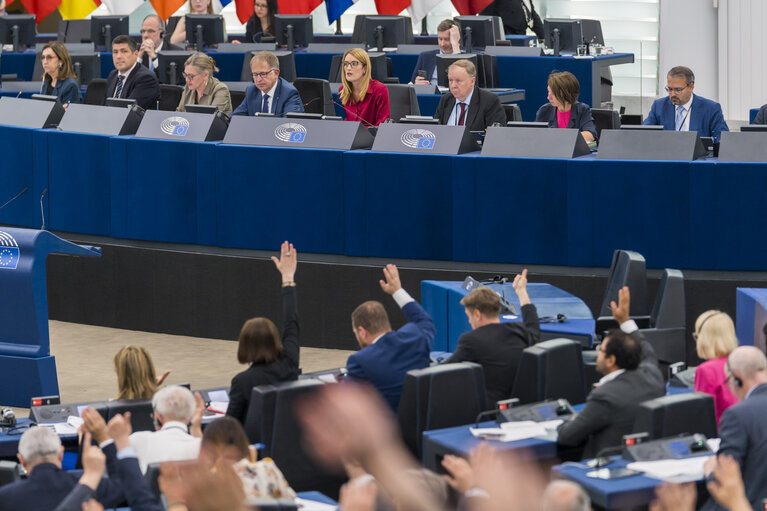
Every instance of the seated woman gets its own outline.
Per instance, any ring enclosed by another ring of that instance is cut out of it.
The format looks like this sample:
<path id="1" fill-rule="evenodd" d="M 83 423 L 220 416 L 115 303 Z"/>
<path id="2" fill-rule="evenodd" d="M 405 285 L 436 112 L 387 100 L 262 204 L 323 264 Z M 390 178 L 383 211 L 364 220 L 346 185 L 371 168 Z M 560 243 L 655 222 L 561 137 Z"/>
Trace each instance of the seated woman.
<path id="1" fill-rule="evenodd" d="M 377 126 L 390 117 L 390 106 L 388 90 L 385 85 L 378 81 L 371 79 L 371 62 L 366 51 L 359 48 L 354 48 L 346 51 L 343 56 L 342 63 L 343 68 L 342 77 L 342 85 L 339 90 L 340 97 L 346 111 L 346 121 L 361 121 L 366 127 Z"/>
<path id="2" fill-rule="evenodd" d="M 189 0 L 189 14 L 214 14 L 211 0 Z M 184 44 L 187 40 L 185 21 L 185 16 L 182 16 L 178 21 L 170 40 L 171 44 Z"/>
<path id="3" fill-rule="evenodd" d="M 271 257 L 282 276 L 283 334 L 280 340 L 279 332 L 273 322 L 267 318 L 258 317 L 247 320 L 240 331 L 238 342 L 238 361 L 242 364 L 250 364 L 249 368 L 235 376 L 232 380 L 229 396 L 230 400 L 226 414 L 244 423 L 253 386 L 297 380 L 299 372 L 299 326 L 297 310 L 296 290 L 294 278 L 297 264 L 297 254 L 292 244 L 286 241 L 282 244 L 280 258 Z"/>
<path id="4" fill-rule="evenodd" d="M 725 367 L 728 355 L 738 347 L 738 343 L 733 322 L 729 315 L 723 312 L 715 310 L 710 310 L 701 314 L 696 321 L 693 336 L 696 341 L 696 349 L 698 356 L 706 361 L 696 368 L 695 375 L 694 388 L 695 392 L 704 392 L 713 396 L 717 423 L 718 425 L 723 411 L 738 402 L 729 387 Z"/>
<path id="5" fill-rule="evenodd" d="M 213 59 L 204 53 L 198 52 L 190 56 L 186 61 L 183 75 L 186 82 L 177 110 L 182 112 L 186 111 L 185 104 L 214 105 L 225 114 L 230 115 L 233 111 L 230 93 L 228 87 L 213 76 L 214 73 L 219 71 Z"/>
<path id="6" fill-rule="evenodd" d="M 151 399 L 154 395 L 158 388 L 171 372 L 166 371 L 158 377 L 150 354 L 144 347 L 129 345 L 119 350 L 114 357 L 114 364 L 118 382 L 118 393 L 115 399 Z"/>
<path id="7" fill-rule="evenodd" d="M 570 72 L 554 72 L 549 75 L 548 82 L 548 96 L 549 104 L 543 105 L 536 114 L 535 122 L 547 122 L 551 128 L 578 128 L 586 142 L 597 141 L 597 131 L 592 116 L 590 106 L 577 101 L 579 93 L 579 83 L 576 77 Z"/>
<path id="8" fill-rule="evenodd" d="M 254 5 L 254 13 L 246 24 L 245 41 L 249 43 L 252 42 L 261 42 L 262 36 L 274 36 L 274 24 L 275 14 L 279 13 L 276 0 L 255 0 Z"/>
<path id="9" fill-rule="evenodd" d="M 56 96 L 61 104 L 66 108 L 71 103 L 81 103 L 81 96 L 79 86 L 72 62 L 68 50 L 62 42 L 52 41 L 45 44 L 41 53 L 41 60 L 44 71 L 41 94 Z"/>

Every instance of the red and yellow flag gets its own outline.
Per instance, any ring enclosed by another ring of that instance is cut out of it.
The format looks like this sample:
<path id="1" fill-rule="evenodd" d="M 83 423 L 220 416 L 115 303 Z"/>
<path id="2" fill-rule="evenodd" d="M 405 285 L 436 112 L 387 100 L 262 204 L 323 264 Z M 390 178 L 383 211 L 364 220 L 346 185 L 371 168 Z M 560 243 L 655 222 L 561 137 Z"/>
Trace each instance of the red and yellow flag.
<path id="1" fill-rule="evenodd" d="M 61 0 L 61 4 L 59 5 L 58 9 L 63 19 L 67 20 L 74 19 L 83 19 L 99 6 L 101 5 L 101 0 Z"/>
<path id="2" fill-rule="evenodd" d="M 55 10 L 61 2 L 61 0 L 20 0 L 23 5 L 26 9 L 28 13 L 36 15 L 36 21 L 38 24 Z"/>

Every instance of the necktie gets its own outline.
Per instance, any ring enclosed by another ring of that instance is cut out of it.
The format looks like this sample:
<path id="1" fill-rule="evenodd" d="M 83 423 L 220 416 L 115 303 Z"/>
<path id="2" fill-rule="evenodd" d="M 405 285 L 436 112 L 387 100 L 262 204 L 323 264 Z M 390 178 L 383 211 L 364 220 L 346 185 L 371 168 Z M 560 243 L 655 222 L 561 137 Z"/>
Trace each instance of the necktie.
<path id="1" fill-rule="evenodd" d="M 152 57 L 148 57 L 149 64 L 148 68 L 149 66 L 150 71 L 154 71 L 154 67 L 155 68 L 153 59 L 150 58 Z"/>
<path id="2" fill-rule="evenodd" d="M 118 80 L 114 95 L 113 97 L 116 98 L 120 98 L 121 93 L 123 88 L 123 85 L 125 77 L 124 75 L 120 75 L 119 77 L 118 75 Z"/>
<path id="3" fill-rule="evenodd" d="M 263 97 L 263 102 L 261 112 L 264 113 L 268 113 L 269 111 L 269 106 L 268 102 L 269 96 L 268 94 L 264 94 Z"/>
<path id="4" fill-rule="evenodd" d="M 683 106 L 677 106 L 677 109 L 675 119 L 675 130 L 680 131 L 684 122 L 684 114 L 685 110 Z"/>
<path id="5" fill-rule="evenodd" d="M 460 126 L 464 126 L 465 120 L 466 104 L 462 102 L 460 103 L 459 104 L 461 109 L 457 125 Z"/>

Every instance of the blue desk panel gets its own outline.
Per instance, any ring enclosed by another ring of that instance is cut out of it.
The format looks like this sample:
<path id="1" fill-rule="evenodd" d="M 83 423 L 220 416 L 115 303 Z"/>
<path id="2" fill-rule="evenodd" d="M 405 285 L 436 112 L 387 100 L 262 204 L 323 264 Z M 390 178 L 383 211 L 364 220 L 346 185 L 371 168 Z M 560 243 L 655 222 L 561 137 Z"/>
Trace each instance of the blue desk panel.
<path id="1" fill-rule="evenodd" d="M 287 238 L 303 252 L 344 254 L 344 151 L 221 145 L 215 148 L 216 170 L 215 179 L 217 245 L 225 247 L 246 248 L 271 250 Z"/>
<path id="2" fill-rule="evenodd" d="M 20 91 L 14 91 L 9 90 L 5 91 L 0 91 L 0 97 L 12 97 L 29 98 L 33 95 L 39 93 L 39 91 L 23 91 L 19 94 Z M 6 86 L 11 87 L 12 82 L 6 82 Z"/>
<path id="3" fill-rule="evenodd" d="M 0 153 L 2 157 L 0 167 L 0 206 L 26 188 L 30 190 L 0 211 L 0 222 L 18 226 L 39 228 L 41 224 L 40 198 L 48 185 L 48 160 L 47 133 L 42 130 L 4 126 L 0 125 Z M 43 202 L 47 218 L 48 212 L 48 199 Z"/>
<path id="4" fill-rule="evenodd" d="M 763 350 L 765 349 L 765 336 L 763 330 L 765 323 L 767 323 L 767 289 L 763 288 L 737 288 L 736 295 L 736 333 L 739 345 L 753 345 Z"/>
<path id="5" fill-rule="evenodd" d="M 20 81 L 32 81 L 34 63 L 36 58 L 36 54 L 33 50 L 29 52 L 16 53 L 6 52 L 2 53 L 2 58 L 0 58 L 0 72 L 3 74 L 16 74 Z"/>
<path id="6" fill-rule="evenodd" d="M 756 117 L 758 113 L 759 109 L 760 108 L 753 108 L 749 110 L 749 123 L 752 124 L 753 124 Z"/>

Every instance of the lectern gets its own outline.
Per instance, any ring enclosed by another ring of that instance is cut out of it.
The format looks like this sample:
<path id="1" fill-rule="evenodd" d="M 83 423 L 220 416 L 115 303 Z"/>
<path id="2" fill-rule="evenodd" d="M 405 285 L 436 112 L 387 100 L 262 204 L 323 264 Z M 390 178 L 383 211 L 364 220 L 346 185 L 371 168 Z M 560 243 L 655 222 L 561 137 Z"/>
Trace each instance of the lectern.
<path id="1" fill-rule="evenodd" d="M 0 226 L 0 287 L 2 299 L 0 306 L 0 404 L 22 407 L 29 407 L 31 397 L 59 394 L 54 356 L 50 356 L 46 270 L 46 262 L 48 254 L 100 257 L 101 247 L 79 245 L 66 241 L 47 231 Z"/>

